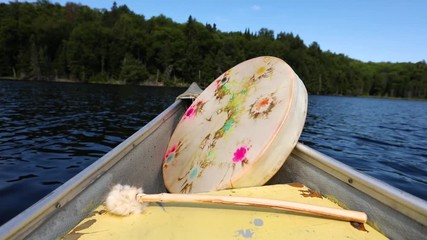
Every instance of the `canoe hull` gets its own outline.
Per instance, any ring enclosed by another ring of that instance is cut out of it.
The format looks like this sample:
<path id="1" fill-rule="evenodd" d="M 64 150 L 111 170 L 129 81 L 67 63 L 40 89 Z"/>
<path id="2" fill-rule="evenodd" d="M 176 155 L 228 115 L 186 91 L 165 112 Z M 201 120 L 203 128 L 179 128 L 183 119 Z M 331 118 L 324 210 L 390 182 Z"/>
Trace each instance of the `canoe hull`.
<path id="1" fill-rule="evenodd" d="M 251 206 L 234 206 L 218 204 L 179 203 L 165 202 L 161 204 L 152 203 L 146 206 L 143 213 L 124 217 L 115 216 L 106 212 L 105 206 L 101 205 L 65 236 L 63 240 L 74 239 L 84 240 L 111 239 L 138 239 L 142 236 L 146 239 L 240 239 L 368 239 L 380 240 L 387 238 L 368 225 L 358 228 L 348 222 L 307 214 L 269 208 L 262 208 Z M 302 203 L 336 209 L 341 208 L 336 204 L 314 192 L 302 184 L 294 183 L 216 191 L 199 195 L 220 196 L 226 196 L 255 197 Z"/>
<path id="2" fill-rule="evenodd" d="M 366 212 L 368 215 L 368 223 L 373 226 L 388 237 L 392 239 L 426 239 L 427 227 L 427 205 L 425 201 L 395 188 L 376 179 L 363 174 L 338 161 L 320 153 L 306 146 L 299 143 L 294 150 L 277 175 L 270 180 L 267 184 L 274 184 L 282 182 L 302 182 L 310 188 L 335 201 L 340 205 L 346 208 Z"/>

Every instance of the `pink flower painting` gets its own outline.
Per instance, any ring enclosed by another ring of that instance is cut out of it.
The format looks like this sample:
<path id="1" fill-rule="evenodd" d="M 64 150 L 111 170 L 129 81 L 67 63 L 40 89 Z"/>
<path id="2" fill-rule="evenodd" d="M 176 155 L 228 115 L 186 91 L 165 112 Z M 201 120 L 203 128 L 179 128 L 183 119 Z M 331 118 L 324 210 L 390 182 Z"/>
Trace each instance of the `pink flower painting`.
<path id="1" fill-rule="evenodd" d="M 164 161 L 166 163 L 164 164 L 169 163 L 175 158 L 178 153 L 179 149 L 181 145 L 180 141 L 179 143 L 172 146 L 166 153 L 164 157 Z"/>
<path id="2" fill-rule="evenodd" d="M 199 101 L 193 104 L 188 108 L 184 114 L 183 119 L 193 119 L 198 113 L 202 112 L 204 106 L 206 102 L 202 100 L 199 100 Z"/>
<path id="3" fill-rule="evenodd" d="M 249 149 L 249 147 L 245 146 L 243 146 L 236 149 L 233 155 L 234 155 L 232 161 L 235 163 L 239 163 L 240 161 L 243 165 L 243 163 L 247 163 L 247 160 L 246 155 Z"/>
<path id="4" fill-rule="evenodd" d="M 184 118 L 193 118 L 196 114 L 196 106 L 190 106 L 185 113 Z"/>

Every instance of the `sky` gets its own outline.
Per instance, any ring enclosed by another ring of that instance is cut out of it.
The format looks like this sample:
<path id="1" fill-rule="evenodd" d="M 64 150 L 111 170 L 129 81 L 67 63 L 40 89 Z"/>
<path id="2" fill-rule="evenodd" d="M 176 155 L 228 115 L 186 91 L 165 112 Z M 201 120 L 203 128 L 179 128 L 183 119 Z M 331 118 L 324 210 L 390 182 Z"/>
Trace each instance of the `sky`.
<path id="1" fill-rule="evenodd" d="M 125 5 L 136 14 L 144 15 L 146 19 L 162 14 L 179 23 L 185 23 L 190 15 L 198 21 L 204 24 L 216 24 L 218 30 L 225 32 L 249 30 L 256 33 L 262 28 L 273 30 L 275 34 L 282 32 L 297 34 L 307 46 L 316 41 L 323 51 L 327 50 L 366 62 L 418 62 L 423 60 L 427 61 L 427 0 L 133 0 L 116 0 L 118 6 Z M 50 2 L 64 4 L 71 1 L 94 8 L 103 9 L 111 9 L 114 0 L 50 0 Z"/>

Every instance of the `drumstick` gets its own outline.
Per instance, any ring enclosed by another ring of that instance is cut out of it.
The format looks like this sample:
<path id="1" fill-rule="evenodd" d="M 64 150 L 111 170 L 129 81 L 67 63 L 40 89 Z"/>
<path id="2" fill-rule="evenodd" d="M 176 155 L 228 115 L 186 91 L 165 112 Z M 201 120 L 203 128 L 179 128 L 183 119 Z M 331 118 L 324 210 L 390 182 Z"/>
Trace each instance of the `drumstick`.
<path id="1" fill-rule="evenodd" d="M 153 194 L 144 194 L 141 188 L 132 187 L 128 185 L 123 185 L 117 184 L 112 189 L 108 195 L 106 201 L 106 209 L 111 213 L 124 216 L 131 214 L 136 214 L 141 213 L 148 202 L 171 202 L 194 203 L 224 204 L 231 205 L 248 206 L 283 210 L 319 216 L 339 220 L 363 223 L 367 221 L 367 213 L 350 210 L 339 209 L 300 203 L 278 200 L 246 197 L 209 195 L 191 194 L 171 194 L 167 193 Z"/>

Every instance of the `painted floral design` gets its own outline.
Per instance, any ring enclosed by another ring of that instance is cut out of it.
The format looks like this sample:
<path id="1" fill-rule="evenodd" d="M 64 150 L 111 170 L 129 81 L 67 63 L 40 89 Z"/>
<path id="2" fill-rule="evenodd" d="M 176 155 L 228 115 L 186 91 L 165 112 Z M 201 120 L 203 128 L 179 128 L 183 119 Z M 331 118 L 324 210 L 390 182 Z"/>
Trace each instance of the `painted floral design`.
<path id="1" fill-rule="evenodd" d="M 182 145 L 181 142 L 178 142 L 178 143 L 174 145 L 168 150 L 167 151 L 164 157 L 164 164 L 166 165 L 170 163 L 179 155 L 179 151 Z"/>
<path id="2" fill-rule="evenodd" d="M 214 82 L 215 89 L 214 94 L 216 98 L 216 99 L 220 100 L 225 96 L 229 94 L 230 94 L 230 89 L 228 85 L 226 84 L 229 82 L 230 78 L 230 71 L 227 71 L 219 78 Z"/>
<path id="3" fill-rule="evenodd" d="M 225 72 L 222 76 L 223 77 L 218 78 L 215 82 L 214 81 L 216 89 L 218 89 L 222 87 L 224 85 L 229 81 L 230 73 L 230 71 Z"/>
<path id="4" fill-rule="evenodd" d="M 193 185 L 194 180 L 202 174 L 203 170 L 200 166 L 194 165 L 193 165 L 187 173 L 182 177 L 178 177 L 178 181 L 183 181 L 181 186 L 182 186 L 180 193 L 186 193 L 191 192 Z"/>
<path id="5" fill-rule="evenodd" d="M 262 79 L 271 78 L 273 75 L 273 68 L 268 60 L 266 60 L 266 65 L 264 66 L 259 67 L 255 72 L 250 78 L 249 81 L 252 85 L 256 83 L 258 81 Z"/>
<path id="6" fill-rule="evenodd" d="M 274 66 L 276 62 L 267 57 L 263 59 L 262 64 L 243 68 L 231 69 L 223 74 L 210 85 L 206 96 L 202 94 L 204 100 L 198 98 L 185 112 L 182 120 L 194 120 L 195 125 L 191 122 L 184 131 L 180 132 L 178 143 L 169 148 L 164 158 L 164 168 L 178 160 L 182 163 L 184 168 L 177 171 L 172 170 L 172 165 L 169 169 L 174 172 L 169 180 L 174 186 L 174 191 L 185 193 L 195 191 L 200 189 L 199 181 L 205 173 L 215 171 L 223 171 L 218 179 L 216 184 L 230 186 L 236 174 L 257 160 L 258 140 L 252 139 L 252 132 L 242 134 L 242 126 L 250 126 L 251 120 L 257 119 L 255 127 L 264 126 L 258 119 L 268 119 L 273 109 L 281 103 L 281 93 L 275 87 Z M 185 138 L 185 152 L 181 143 Z M 181 147 L 181 157 L 177 158 Z M 201 129 L 194 129 L 190 126 L 196 126 Z M 212 181 L 205 178 L 200 181 Z M 210 102 L 205 108 L 206 101 Z"/>
<path id="7" fill-rule="evenodd" d="M 203 111 L 203 108 L 206 102 L 202 100 L 199 100 L 199 101 L 193 104 L 188 108 L 184 114 L 183 119 L 193 119 L 195 116 Z"/>
<path id="8" fill-rule="evenodd" d="M 258 77 L 259 78 L 267 78 L 271 76 L 273 72 L 273 71 L 272 67 L 269 67 L 263 66 L 258 69 L 257 68 L 256 74 Z"/>
<path id="9" fill-rule="evenodd" d="M 272 110 L 276 104 L 276 99 L 272 93 L 271 95 L 258 98 L 253 104 L 251 104 L 249 112 L 250 117 L 256 119 L 261 116 L 265 117 L 263 118 L 268 118 L 268 115 Z"/>
<path id="10" fill-rule="evenodd" d="M 192 169 L 191 168 L 189 175 L 189 179 L 192 180 L 197 177 L 200 171 L 201 170 L 197 167 L 196 167 Z"/>
<path id="11" fill-rule="evenodd" d="M 247 163 L 248 163 L 247 154 L 248 150 L 249 152 L 249 147 L 247 146 L 241 146 L 234 151 L 232 161 L 234 163 L 241 163 L 242 165 L 242 166 Z"/>
<path id="12" fill-rule="evenodd" d="M 187 118 L 193 118 L 195 116 L 196 112 L 196 106 L 190 106 L 187 110 L 184 115 L 184 119 Z"/>

